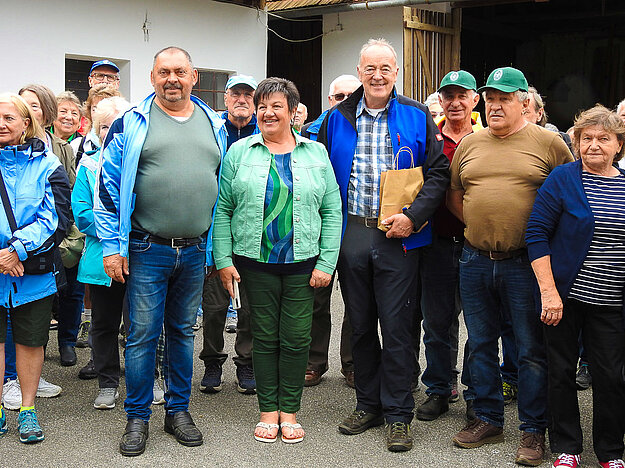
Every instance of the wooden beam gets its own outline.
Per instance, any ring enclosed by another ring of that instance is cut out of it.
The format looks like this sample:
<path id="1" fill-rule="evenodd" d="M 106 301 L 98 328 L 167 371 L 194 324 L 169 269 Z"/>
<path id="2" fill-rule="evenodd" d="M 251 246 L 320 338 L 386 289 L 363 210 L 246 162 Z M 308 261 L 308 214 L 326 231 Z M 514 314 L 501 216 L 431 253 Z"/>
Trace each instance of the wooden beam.
<path id="1" fill-rule="evenodd" d="M 453 27 L 455 31 L 452 41 L 453 42 L 452 49 L 452 68 L 459 71 L 461 62 L 461 42 L 462 20 L 462 8 L 456 8 L 452 9 L 451 16 L 452 14 Z"/>
<path id="2" fill-rule="evenodd" d="M 420 59 L 420 63 L 422 64 L 426 86 L 426 90 L 432 89 L 432 75 L 429 61 L 429 57 L 426 52 L 425 48 L 424 41 L 425 40 L 423 31 L 416 30 L 416 36 Z"/>
<path id="3" fill-rule="evenodd" d="M 404 23 L 403 38 L 403 94 L 408 97 L 413 98 L 414 94 L 413 81 L 413 59 L 414 55 L 413 40 L 413 33 L 411 29 L 407 27 L 405 23 L 411 19 L 411 7 L 404 7 L 403 10 Z"/>
<path id="4" fill-rule="evenodd" d="M 417 29 L 417 30 L 434 32 L 451 35 L 454 35 L 455 32 L 454 29 L 428 24 L 418 21 L 410 20 L 412 21 L 404 21 L 405 26 L 412 29 Z"/>

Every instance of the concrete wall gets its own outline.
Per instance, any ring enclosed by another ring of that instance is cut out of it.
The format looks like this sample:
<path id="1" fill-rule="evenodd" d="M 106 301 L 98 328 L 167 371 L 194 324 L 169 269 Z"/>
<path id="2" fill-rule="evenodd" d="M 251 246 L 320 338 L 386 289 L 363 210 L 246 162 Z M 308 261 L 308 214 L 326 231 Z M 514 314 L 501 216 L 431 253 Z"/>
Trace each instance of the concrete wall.
<path id="1" fill-rule="evenodd" d="M 337 24 L 342 24 L 342 30 L 332 32 L 324 36 L 322 40 L 322 109 L 326 109 L 328 105 L 327 96 L 329 86 L 333 79 L 342 74 L 352 74 L 357 76 L 356 67 L 358 63 L 358 54 L 363 44 L 370 38 L 384 37 L 393 45 L 398 55 L 398 64 L 400 69 L 397 81 L 397 89 L 401 94 L 403 79 L 402 65 L 403 21 L 403 11 L 402 7 L 375 10 L 329 14 L 323 15 L 324 25 L 324 33 L 337 28 Z"/>
<path id="2" fill-rule="evenodd" d="M 209 1 L 185 0 L 109 0 L 105 1 L 85 0 L 75 3 L 58 0 L 40 0 L 19 2 L 5 2 L 2 9 L 3 37 L 10 39 L 2 53 L 2 72 L 0 76 L 0 91 L 17 91 L 23 85 L 30 82 L 46 84 L 56 93 L 65 89 L 65 58 L 91 59 L 110 58 L 121 67 L 121 91 L 131 101 L 139 100 L 152 91 L 149 76 L 154 52 L 169 45 L 176 45 L 188 50 L 194 60 L 194 67 L 254 75 L 259 80 L 264 78 L 266 67 L 266 48 L 265 15 L 253 9 Z M 150 41 L 145 40 L 143 26 L 147 12 Z"/>

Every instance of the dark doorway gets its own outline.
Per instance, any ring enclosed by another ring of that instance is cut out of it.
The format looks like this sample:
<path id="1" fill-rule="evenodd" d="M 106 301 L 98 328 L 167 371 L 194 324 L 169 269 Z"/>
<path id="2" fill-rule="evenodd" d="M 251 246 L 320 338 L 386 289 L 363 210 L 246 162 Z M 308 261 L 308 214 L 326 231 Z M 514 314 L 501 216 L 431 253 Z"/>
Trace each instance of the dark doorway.
<path id="1" fill-rule="evenodd" d="M 524 72 L 530 85 L 535 86 L 546 99 L 546 108 L 550 121 L 562 130 L 566 131 L 579 111 L 600 103 L 612 109 L 625 97 L 625 29 L 621 27 L 625 19 L 625 6 L 621 0 L 552 0 L 544 3 L 531 2 L 463 9 L 463 18 L 461 66 L 475 75 L 479 86 L 483 85 L 492 69 L 503 66 L 514 66 Z"/>
<path id="2" fill-rule="evenodd" d="M 269 19 L 269 25 L 267 55 L 267 77 L 273 76 L 286 78 L 294 82 L 300 92 L 300 101 L 308 107 L 308 121 L 315 119 L 321 112 L 321 37 L 323 33 L 323 24 L 321 15 L 304 19 Z M 290 42 L 304 40 L 304 42 Z"/>

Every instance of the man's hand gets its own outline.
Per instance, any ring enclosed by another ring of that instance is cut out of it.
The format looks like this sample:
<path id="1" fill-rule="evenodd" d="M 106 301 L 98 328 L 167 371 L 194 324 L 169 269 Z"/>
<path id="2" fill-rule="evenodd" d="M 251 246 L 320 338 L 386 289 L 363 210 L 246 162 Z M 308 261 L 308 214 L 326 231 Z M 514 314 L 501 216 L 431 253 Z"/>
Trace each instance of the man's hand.
<path id="1" fill-rule="evenodd" d="M 10 252 L 8 248 L 0 249 L 0 273 L 4 274 L 8 274 L 11 276 L 23 276 L 23 267 L 19 259 L 17 252 Z"/>
<path id="2" fill-rule="evenodd" d="M 240 276 L 237 270 L 234 266 L 229 266 L 218 270 L 218 272 L 223 286 L 228 292 L 231 298 L 235 298 L 234 290 L 233 281 L 241 282 Z"/>
<path id="3" fill-rule="evenodd" d="M 546 324 L 556 326 L 562 318 L 563 314 L 563 304 L 556 288 L 554 288 L 547 291 L 541 291 L 541 301 L 542 305 L 541 320 Z"/>
<path id="4" fill-rule="evenodd" d="M 106 274 L 114 280 L 121 283 L 125 283 L 125 278 L 124 276 L 129 274 L 128 261 L 126 257 L 123 257 L 118 254 L 114 254 L 109 256 L 104 257 L 103 260 L 104 267 Z"/>
<path id="5" fill-rule="evenodd" d="M 382 224 L 390 226 L 390 228 L 386 235 L 387 238 L 404 238 L 408 237 L 413 233 L 414 227 L 413 223 L 407 216 L 402 213 L 394 215 L 382 220 Z"/>
<path id="6" fill-rule="evenodd" d="M 325 287 L 329 285 L 332 277 L 333 276 L 329 274 L 317 269 L 313 269 L 309 283 L 311 287 L 316 288 Z"/>

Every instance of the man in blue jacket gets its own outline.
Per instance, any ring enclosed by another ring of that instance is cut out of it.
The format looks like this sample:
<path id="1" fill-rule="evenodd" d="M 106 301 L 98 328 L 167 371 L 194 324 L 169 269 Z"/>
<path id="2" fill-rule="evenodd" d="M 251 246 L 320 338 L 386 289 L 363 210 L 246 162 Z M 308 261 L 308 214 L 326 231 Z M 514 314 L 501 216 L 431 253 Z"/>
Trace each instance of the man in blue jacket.
<path id="1" fill-rule="evenodd" d="M 412 327 L 415 311 L 419 248 L 431 242 L 430 218 L 444 197 L 449 181 L 449 163 L 443 152 L 442 138 L 426 107 L 406 97 L 397 94 L 395 87 L 398 71 L 396 51 L 385 39 L 369 40 L 361 49 L 357 75 L 364 85 L 328 113 L 319 131 L 318 140 L 327 147 L 339 186 L 343 204 L 343 241 L 337 267 L 344 301 L 352 326 L 352 343 L 357 401 L 356 410 L 338 427 L 343 434 L 357 434 L 386 421 L 387 448 L 392 451 L 411 450 L 413 443 L 410 427 L 414 405 L 411 389 L 414 362 L 412 352 Z M 411 168 L 411 158 L 402 155 L 412 152 L 414 165 L 423 167 L 424 185 L 410 207 L 381 221 L 390 228 L 386 234 L 378 228 L 380 174 L 394 168 L 393 158 L 398 155 L 398 169 Z M 378 338 L 378 321 L 382 332 L 383 349 Z"/>
<path id="2" fill-rule="evenodd" d="M 211 227 L 218 188 L 218 168 L 225 152 L 227 135 L 223 120 L 203 102 L 190 94 L 198 75 L 187 52 L 177 47 L 167 47 L 155 55 L 151 78 L 155 92 L 114 122 L 107 136 L 101 158 L 102 165 L 96 190 L 94 214 L 98 236 L 102 245 L 105 271 L 115 281 L 126 282 L 130 324 L 126 352 L 126 375 L 127 397 L 125 403 L 128 421 L 120 443 L 120 452 L 127 457 L 144 453 L 148 432 L 157 342 L 164 323 L 166 356 L 164 366 L 164 379 L 167 387 L 164 431 L 174 435 L 179 443 L 188 446 L 202 445 L 203 438 L 188 412 L 193 363 L 193 327 L 201 297 L 206 264 L 212 265 Z"/>

